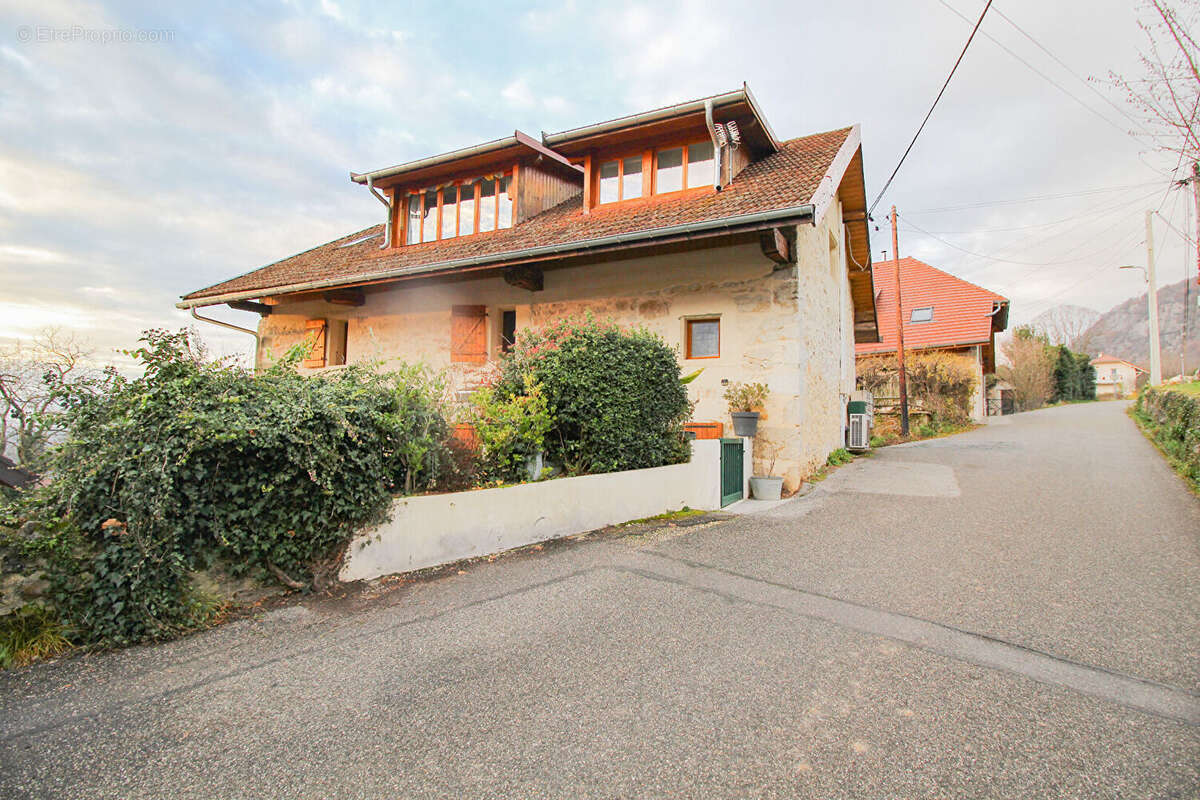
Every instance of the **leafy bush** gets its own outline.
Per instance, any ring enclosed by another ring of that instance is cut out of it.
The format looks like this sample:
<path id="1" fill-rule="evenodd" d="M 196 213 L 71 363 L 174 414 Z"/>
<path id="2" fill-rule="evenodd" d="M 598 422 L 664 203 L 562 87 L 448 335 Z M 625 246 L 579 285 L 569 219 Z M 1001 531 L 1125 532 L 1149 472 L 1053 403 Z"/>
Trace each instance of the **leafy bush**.
<path id="1" fill-rule="evenodd" d="M 571 472 L 605 472 L 658 466 L 686 461 L 689 453 L 682 427 L 691 410 L 674 351 L 658 336 L 644 329 L 622 330 L 613 325 L 589 318 L 566 320 L 544 329 L 523 331 L 517 346 L 501 363 L 495 390 L 497 400 L 507 400 L 524 394 L 527 379 L 540 386 L 552 418 L 545 442 L 546 455 Z"/>
<path id="2" fill-rule="evenodd" d="M 769 392 L 767 385 L 762 383 L 732 383 L 724 393 L 724 399 L 728 402 L 730 411 L 735 413 L 742 412 L 750 412 L 762 410 Z"/>
<path id="3" fill-rule="evenodd" d="M 1194 490 L 1200 491 L 1200 394 L 1192 393 L 1176 387 L 1147 387 L 1138 396 L 1133 409 L 1134 415 L 1172 462 L 1174 466 Z"/>
<path id="4" fill-rule="evenodd" d="M 526 382 L 523 393 L 502 397 L 492 388 L 481 388 L 471 396 L 470 420 L 479 443 L 478 472 L 484 481 L 519 481 L 525 477 L 525 460 L 544 450 L 546 435 L 553 422 L 544 394 L 536 382 Z"/>
<path id="5" fill-rule="evenodd" d="M 318 585 L 336 568 L 342 549 L 356 530 L 385 516 L 392 493 L 435 487 L 446 458 L 447 427 L 438 410 L 440 387 L 422 368 L 408 367 L 384 375 L 356 365 L 321 377 L 301 377 L 295 370 L 299 349 L 271 368 L 258 373 L 199 358 L 187 332 L 148 331 L 133 355 L 145 369 L 142 377 L 130 380 L 110 370 L 100 379 L 59 387 L 67 439 L 53 452 L 51 484 L 28 497 L 17 513 L 33 521 L 38 535 L 29 546 L 47 559 L 53 599 L 63 618 L 84 642 L 124 643 L 165 637 L 198 623 L 210 609 L 190 588 L 189 573 L 223 557 L 238 571 L 268 573 L 295 587 L 309 574 Z"/>
<path id="6" fill-rule="evenodd" d="M 838 448 L 828 454 L 826 464 L 832 466 L 837 466 L 854 461 L 854 455 L 844 448 Z"/>

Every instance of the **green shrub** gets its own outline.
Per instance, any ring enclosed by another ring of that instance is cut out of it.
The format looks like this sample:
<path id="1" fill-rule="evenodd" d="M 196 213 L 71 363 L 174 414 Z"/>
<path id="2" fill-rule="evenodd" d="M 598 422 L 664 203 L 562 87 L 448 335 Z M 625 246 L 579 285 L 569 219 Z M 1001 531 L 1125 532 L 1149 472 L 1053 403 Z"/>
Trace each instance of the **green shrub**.
<path id="1" fill-rule="evenodd" d="M 536 382 L 527 382 L 522 393 L 500 397 L 494 388 L 481 388 L 472 395 L 469 417 L 479 442 L 478 472 L 483 481 L 518 482 L 526 477 L 525 460 L 544 450 L 546 435 L 553 422 L 544 394 Z"/>
<path id="2" fill-rule="evenodd" d="M 827 457 L 827 464 L 831 466 L 837 466 L 854 461 L 854 455 L 844 448 L 838 448 L 830 453 Z"/>
<path id="3" fill-rule="evenodd" d="M 0 670 L 21 666 L 58 655 L 70 649 L 72 645 L 65 635 L 65 630 L 54 611 L 39 605 L 28 605 L 0 618 Z"/>
<path id="4" fill-rule="evenodd" d="M 34 521 L 38 535 L 29 546 L 47 560 L 55 605 L 82 642 L 124 643 L 167 637 L 201 622 L 210 609 L 190 588 L 189 573 L 223 557 L 238 571 L 273 575 L 291 585 L 327 580 L 355 530 L 384 518 L 393 493 L 436 487 L 446 459 L 447 425 L 438 410 L 441 388 L 422 368 L 408 367 L 383 375 L 358 365 L 317 377 L 302 377 L 294 370 L 299 351 L 260 373 L 199 358 L 187 332 L 148 331 L 133 355 L 145 369 L 142 377 L 128 380 L 110 369 L 101 379 L 59 388 L 66 439 L 52 453 L 51 484 L 25 498 L 17 515 Z"/>
<path id="5" fill-rule="evenodd" d="M 728 387 L 723 395 L 728 404 L 729 410 L 734 413 L 760 411 L 763 407 L 769 394 L 769 389 L 765 383 L 745 383 L 735 382 Z"/>
<path id="6" fill-rule="evenodd" d="M 551 424 L 546 436 L 546 455 L 572 472 L 605 472 L 658 466 L 686 461 L 690 453 L 681 427 L 690 414 L 690 405 L 674 351 L 658 336 L 644 329 L 622 330 L 613 325 L 589 318 L 567 320 L 544 329 L 523 331 L 517 346 L 500 364 L 500 373 L 495 389 L 497 398 L 502 400 L 523 395 L 527 378 L 540 386 L 551 414 Z"/>
<path id="7" fill-rule="evenodd" d="M 1193 489 L 1200 491 L 1200 394 L 1191 393 L 1176 387 L 1147 387 L 1138 396 L 1132 412 Z"/>

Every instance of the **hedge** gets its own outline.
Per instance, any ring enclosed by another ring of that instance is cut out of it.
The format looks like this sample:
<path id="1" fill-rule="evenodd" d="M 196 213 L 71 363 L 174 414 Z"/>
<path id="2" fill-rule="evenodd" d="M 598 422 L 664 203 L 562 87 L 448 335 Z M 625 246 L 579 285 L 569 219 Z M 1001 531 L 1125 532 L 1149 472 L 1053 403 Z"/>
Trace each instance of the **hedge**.
<path id="1" fill-rule="evenodd" d="M 1200 394 L 1182 390 L 1177 387 L 1165 386 L 1161 387 L 1148 387 L 1139 394 L 1134 406 L 1134 413 L 1152 438 L 1172 461 L 1177 469 L 1195 490 L 1200 490 Z"/>

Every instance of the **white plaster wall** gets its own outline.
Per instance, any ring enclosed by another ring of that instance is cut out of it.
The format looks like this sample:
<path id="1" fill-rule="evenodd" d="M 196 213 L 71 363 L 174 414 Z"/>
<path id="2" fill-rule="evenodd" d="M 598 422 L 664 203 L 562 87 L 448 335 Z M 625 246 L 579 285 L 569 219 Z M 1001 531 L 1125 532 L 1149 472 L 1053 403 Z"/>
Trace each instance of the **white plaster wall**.
<path id="1" fill-rule="evenodd" d="M 493 553 L 689 507 L 711 511 L 720 507 L 720 442 L 713 440 L 694 441 L 690 463 L 647 469 L 559 479 L 484 490 L 401 498 L 394 502 L 391 520 L 359 535 L 351 542 L 339 576 L 342 581 L 370 579 L 387 574 L 409 571 Z M 748 487 L 743 485 L 743 496 L 748 496 Z"/>

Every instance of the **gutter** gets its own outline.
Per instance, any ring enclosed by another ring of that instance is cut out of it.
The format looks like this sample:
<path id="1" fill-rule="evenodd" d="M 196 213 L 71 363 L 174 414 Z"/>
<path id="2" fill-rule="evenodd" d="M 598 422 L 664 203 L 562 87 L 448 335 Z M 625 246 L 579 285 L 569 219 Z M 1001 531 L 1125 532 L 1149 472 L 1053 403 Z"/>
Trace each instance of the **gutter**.
<path id="1" fill-rule="evenodd" d="M 257 361 L 260 344 L 260 336 L 257 330 L 254 330 L 200 315 L 197 311 L 195 306 L 191 306 L 190 311 L 191 315 L 194 319 L 205 322 L 236 331 L 253 335 L 255 342 L 254 356 Z M 183 308 L 184 306 L 177 304 L 177 307 Z"/>
<path id="2" fill-rule="evenodd" d="M 524 146 L 574 171 L 582 173 L 582 168 L 570 163 L 564 156 L 550 149 L 533 137 L 516 130 L 513 135 L 492 141 L 394 166 L 363 173 L 350 173 L 351 180 L 356 183 L 370 185 L 375 181 L 405 173 L 449 163 L 473 156 L 496 152 L 518 146 Z"/>
<path id="3" fill-rule="evenodd" d="M 416 267 L 404 267 L 356 276 L 324 279 L 268 288 L 260 288 L 181 300 L 175 307 L 187 309 L 261 297 L 319 290 L 368 281 L 373 282 L 512 260 L 529 260 L 574 251 L 583 252 L 592 249 L 664 237 L 698 233 L 709 233 L 760 223 L 776 222 L 788 219 L 799 219 L 814 223 L 814 205 L 810 203 L 778 209 L 699 222 L 671 226 L 570 242 L 432 263 Z"/>

